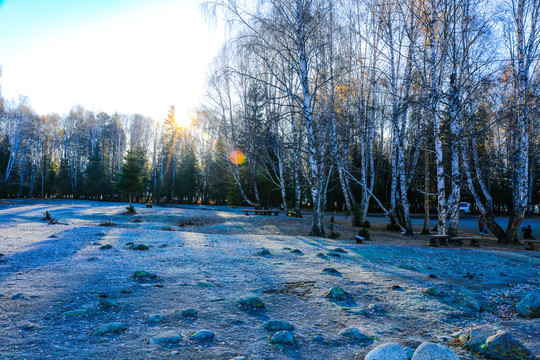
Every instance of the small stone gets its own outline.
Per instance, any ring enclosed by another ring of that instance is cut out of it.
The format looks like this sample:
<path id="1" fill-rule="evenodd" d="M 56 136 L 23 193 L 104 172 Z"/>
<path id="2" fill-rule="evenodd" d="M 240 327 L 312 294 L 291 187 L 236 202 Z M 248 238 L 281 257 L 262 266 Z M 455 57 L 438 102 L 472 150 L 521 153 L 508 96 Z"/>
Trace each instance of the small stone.
<path id="1" fill-rule="evenodd" d="M 130 247 L 134 246 L 134 243 L 132 242 L 127 242 L 125 245 L 125 246 Z"/>
<path id="2" fill-rule="evenodd" d="M 111 249 L 113 248 L 111 244 L 107 244 L 103 245 L 99 248 L 104 250 Z"/>
<path id="3" fill-rule="evenodd" d="M 232 360 L 247 360 L 247 357 L 243 356 L 236 356 L 236 357 L 229 359 Z"/>
<path id="4" fill-rule="evenodd" d="M 180 311 L 180 315 L 183 317 L 193 317 L 197 316 L 198 312 L 196 309 L 190 308 L 188 309 L 187 309 Z"/>
<path id="5" fill-rule="evenodd" d="M 88 261 L 95 261 L 99 259 L 96 257 L 91 257 L 86 260 Z"/>
<path id="6" fill-rule="evenodd" d="M 211 282 L 207 281 L 201 281 L 197 282 L 196 286 L 201 287 L 215 287 L 215 284 Z"/>
<path id="7" fill-rule="evenodd" d="M 271 337 L 270 342 L 275 344 L 284 345 L 293 345 L 295 342 L 293 333 L 290 331 L 284 330 L 286 331 L 281 331 L 277 332 Z"/>
<path id="8" fill-rule="evenodd" d="M 212 331 L 206 330 L 201 330 L 195 333 L 190 336 L 191 339 L 197 341 L 210 341 L 214 338 L 214 334 Z"/>
<path id="9" fill-rule="evenodd" d="M 268 331 L 276 331 L 289 330 L 293 330 L 294 326 L 288 322 L 286 321 L 275 320 L 272 320 L 268 321 L 263 324 L 263 328 Z"/>
<path id="10" fill-rule="evenodd" d="M 331 251 L 338 253 L 343 253 L 345 254 L 349 252 L 339 247 L 334 249 Z"/>
<path id="11" fill-rule="evenodd" d="M 62 316 L 69 317 L 79 316 L 87 313 L 87 310 L 85 309 L 75 309 L 77 310 L 73 310 L 67 311 L 61 314 Z"/>
<path id="12" fill-rule="evenodd" d="M 271 255 L 271 252 L 267 249 L 264 248 L 259 251 L 255 253 L 255 255 L 260 256 L 267 256 Z"/>
<path id="13" fill-rule="evenodd" d="M 333 252 L 329 252 L 328 251 L 327 256 L 334 257 L 338 258 L 342 256 L 338 253 Z"/>
<path id="14" fill-rule="evenodd" d="M 159 334 L 151 338 L 150 339 L 150 343 L 153 344 L 169 345 L 173 344 L 177 344 L 182 341 L 182 337 L 178 331 L 177 331 L 171 330 L 173 331 L 167 331 Z"/>
<path id="15" fill-rule="evenodd" d="M 20 299 L 24 298 L 24 293 L 17 293 L 13 295 L 12 298 L 14 300 Z"/>
<path id="16" fill-rule="evenodd" d="M 154 274 L 149 272 L 143 271 L 136 271 L 132 276 L 132 278 L 138 281 L 143 282 L 158 278 L 156 277 L 158 276 Z"/>
<path id="17" fill-rule="evenodd" d="M 347 292 L 340 287 L 334 287 L 325 295 L 330 299 L 337 300 L 341 300 L 347 297 Z"/>
<path id="18" fill-rule="evenodd" d="M 108 308 L 117 306 L 118 304 L 116 301 L 108 298 L 102 298 L 99 300 L 99 304 L 105 308 Z"/>
<path id="19" fill-rule="evenodd" d="M 164 248 L 168 247 L 168 244 L 162 244 L 158 246 L 160 248 Z"/>
<path id="20" fill-rule="evenodd" d="M 314 336 L 312 340 L 313 342 L 324 343 L 325 341 L 324 337 L 322 335 L 318 334 L 319 335 Z"/>
<path id="21" fill-rule="evenodd" d="M 102 336 L 108 333 L 113 333 L 117 334 L 122 332 L 126 330 L 127 328 L 126 326 L 121 323 L 117 322 L 113 322 L 105 325 L 95 330 L 90 334 L 93 336 Z"/>
<path id="22" fill-rule="evenodd" d="M 408 347 L 407 346 L 404 350 L 405 353 L 407 357 L 407 360 L 411 360 L 414 354 L 414 350 L 412 348 Z"/>
<path id="23" fill-rule="evenodd" d="M 157 314 L 149 316 L 146 320 L 149 323 L 156 323 L 160 322 L 163 318 L 163 316 L 159 314 Z"/>
<path id="24" fill-rule="evenodd" d="M 524 317 L 533 318 L 540 318 L 540 290 L 536 290 L 527 294 L 515 307 L 516 312 L 517 312 Z"/>
<path id="25" fill-rule="evenodd" d="M 322 253 L 318 253 L 317 255 L 316 253 L 316 256 L 323 259 L 327 259 L 327 256 L 326 255 Z"/>
<path id="26" fill-rule="evenodd" d="M 407 356 L 404 350 L 399 345 L 392 343 L 387 343 L 378 346 L 372 350 L 365 356 L 364 360 L 407 360 Z"/>
<path id="27" fill-rule="evenodd" d="M 304 254 L 301 250 L 297 249 L 295 249 L 290 252 L 297 255 L 304 255 Z"/>
<path id="28" fill-rule="evenodd" d="M 256 309 L 264 308 L 265 307 L 264 303 L 260 297 L 256 296 L 249 295 L 247 296 L 241 297 L 235 300 L 235 303 L 244 307 L 246 307 Z"/>
<path id="29" fill-rule="evenodd" d="M 399 285 L 392 285 L 391 289 L 396 290 L 402 290 L 402 287 Z"/>
<path id="30" fill-rule="evenodd" d="M 235 318 L 231 318 L 227 320 L 233 325 L 241 325 L 245 323 L 242 319 Z"/>
<path id="31" fill-rule="evenodd" d="M 32 323 L 26 323 L 20 328 L 25 331 L 31 331 L 36 330 L 40 328 L 39 325 Z"/>
<path id="32" fill-rule="evenodd" d="M 149 247 L 147 245 L 143 244 L 139 244 L 134 246 L 133 245 L 132 250 L 140 251 L 144 251 L 149 250 Z"/>
<path id="33" fill-rule="evenodd" d="M 423 342 L 416 350 L 413 355 L 412 360 L 459 360 L 459 357 L 452 352 L 448 347 L 438 344 L 429 342 Z"/>
<path id="34" fill-rule="evenodd" d="M 338 276 L 342 274 L 337 270 L 334 268 L 325 268 L 324 267 L 323 272 L 328 274 Z"/>
<path id="35" fill-rule="evenodd" d="M 425 289 L 421 292 L 425 295 L 432 296 L 438 296 L 442 294 L 442 291 L 436 287 L 429 287 Z"/>
<path id="36" fill-rule="evenodd" d="M 352 341 L 365 343 L 367 345 L 373 343 L 373 339 L 367 335 L 366 335 L 356 328 L 350 328 L 343 330 L 339 335 L 348 339 Z"/>

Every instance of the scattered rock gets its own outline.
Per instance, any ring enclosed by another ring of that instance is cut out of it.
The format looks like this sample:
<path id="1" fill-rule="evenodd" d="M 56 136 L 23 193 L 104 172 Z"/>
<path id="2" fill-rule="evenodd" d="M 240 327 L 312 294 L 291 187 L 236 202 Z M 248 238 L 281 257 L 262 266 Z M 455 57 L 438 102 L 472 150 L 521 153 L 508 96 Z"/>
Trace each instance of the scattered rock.
<path id="1" fill-rule="evenodd" d="M 146 271 L 136 271 L 132 276 L 132 278 L 140 282 L 144 282 L 152 280 L 157 278 L 157 275 L 154 274 Z"/>
<path id="2" fill-rule="evenodd" d="M 247 360 L 247 357 L 243 356 L 236 356 L 236 357 L 229 359 L 232 360 Z"/>
<path id="3" fill-rule="evenodd" d="M 267 249 L 264 248 L 259 251 L 255 253 L 255 255 L 260 256 L 267 256 L 271 255 L 271 252 Z"/>
<path id="4" fill-rule="evenodd" d="M 334 268 L 325 268 L 324 267 L 323 272 L 331 275 L 339 276 L 342 274 L 339 271 Z"/>
<path id="5" fill-rule="evenodd" d="M 198 312 L 196 309 L 190 308 L 188 309 L 187 309 L 180 311 L 180 315 L 183 317 L 193 317 L 197 316 Z"/>
<path id="6" fill-rule="evenodd" d="M 327 298 L 335 300 L 341 300 L 347 297 L 347 292 L 340 287 L 333 287 L 326 295 Z"/>
<path id="7" fill-rule="evenodd" d="M 339 335 L 346 338 L 351 341 L 364 343 L 366 345 L 372 344 L 373 343 L 373 339 L 356 328 L 349 328 L 344 330 L 339 334 Z"/>
<path id="8" fill-rule="evenodd" d="M 14 300 L 20 299 L 24 298 L 24 293 L 18 293 L 14 294 L 11 298 Z"/>
<path id="9" fill-rule="evenodd" d="M 318 253 L 317 255 L 316 253 L 316 256 L 323 259 L 327 259 L 327 256 L 326 255 L 322 253 Z"/>
<path id="10" fill-rule="evenodd" d="M 399 285 L 392 285 L 391 289 L 396 290 L 402 290 L 402 287 Z"/>
<path id="11" fill-rule="evenodd" d="M 118 334 L 126 330 L 127 328 L 126 326 L 121 323 L 117 322 L 113 322 L 105 325 L 93 331 L 90 335 L 93 336 L 102 336 L 108 333 L 113 333 Z"/>
<path id="12" fill-rule="evenodd" d="M 333 252 L 329 252 L 325 255 L 332 257 L 336 257 L 338 258 L 342 256 L 338 253 Z"/>
<path id="13" fill-rule="evenodd" d="M 22 330 L 27 331 L 31 331 L 36 330 L 40 328 L 40 326 L 34 323 L 25 323 L 21 328 Z"/>
<path id="14" fill-rule="evenodd" d="M 207 281 L 201 281 L 197 282 L 196 286 L 201 287 L 215 287 L 215 284 L 211 282 Z"/>
<path id="15" fill-rule="evenodd" d="M 295 342 L 293 333 L 290 331 L 285 330 L 283 331 L 279 331 L 277 332 L 271 337 L 270 342 L 275 344 L 284 345 L 293 345 Z"/>
<path id="16" fill-rule="evenodd" d="M 413 355 L 412 360 L 459 360 L 459 357 L 452 352 L 448 347 L 438 344 L 430 342 L 423 342 L 416 350 Z"/>
<path id="17" fill-rule="evenodd" d="M 364 360 L 408 360 L 407 356 L 404 350 L 399 345 L 392 343 L 387 343 L 378 346 L 372 350 L 365 356 Z"/>
<path id="18" fill-rule="evenodd" d="M 143 244 L 138 244 L 134 246 L 133 245 L 132 250 L 140 251 L 144 251 L 149 250 L 149 247 L 147 245 Z"/>
<path id="19" fill-rule="evenodd" d="M 346 254 L 349 252 L 339 247 L 337 248 L 336 248 L 332 250 L 333 252 Z"/>
<path id="20" fill-rule="evenodd" d="M 252 295 L 247 295 L 249 296 L 244 296 L 239 298 L 235 300 L 235 303 L 244 307 L 246 307 L 256 309 L 264 308 L 265 307 L 264 303 L 260 297 Z"/>
<path id="21" fill-rule="evenodd" d="M 404 350 L 405 353 L 407 357 L 407 360 L 411 360 L 414 354 L 414 350 L 412 348 L 408 347 L 407 346 Z"/>
<path id="22" fill-rule="evenodd" d="M 151 338 L 150 339 L 150 343 L 153 344 L 169 345 L 173 344 L 177 344 L 182 341 L 182 337 L 178 331 L 172 330 L 171 331 L 167 331 L 159 334 Z"/>
<path id="23" fill-rule="evenodd" d="M 162 244 L 158 246 L 160 248 L 164 248 L 168 247 L 168 244 Z"/>
<path id="24" fill-rule="evenodd" d="M 527 294 L 515 307 L 516 312 L 517 312 L 524 317 L 535 318 L 540 318 L 540 290 L 536 290 Z"/>
<path id="25" fill-rule="evenodd" d="M 132 242 L 128 242 L 124 245 L 128 247 L 133 247 L 134 245 L 134 243 Z"/>
<path id="26" fill-rule="evenodd" d="M 532 353 L 523 345 L 509 333 L 501 330 L 491 325 L 485 325 L 477 327 L 468 328 L 460 335 L 459 339 L 464 346 L 469 350 L 476 352 L 492 359 L 505 360 L 520 360 L 532 357 Z"/>
<path id="27" fill-rule="evenodd" d="M 272 320 L 268 321 L 263 324 L 263 328 L 268 331 L 276 331 L 289 330 L 293 330 L 294 326 L 288 322 L 286 321 L 275 320 Z"/>
<path id="28" fill-rule="evenodd" d="M 88 261 L 95 261 L 99 259 L 96 257 L 91 257 L 86 260 Z"/>
<path id="29" fill-rule="evenodd" d="M 314 336 L 312 340 L 313 342 L 324 343 L 325 341 L 324 337 L 320 334 L 318 334 Z"/>
<path id="30" fill-rule="evenodd" d="M 111 249 L 114 247 L 110 244 L 107 244 L 103 245 L 99 248 L 104 250 Z"/>
<path id="31" fill-rule="evenodd" d="M 214 338 L 214 334 L 212 331 L 206 330 L 201 330 L 195 333 L 190 336 L 191 339 L 197 341 L 210 341 Z"/>
<path id="32" fill-rule="evenodd" d="M 431 278 L 437 278 L 437 276 L 433 274 L 429 274 L 428 277 Z"/>
<path id="33" fill-rule="evenodd" d="M 120 291 L 121 294 L 129 294 L 133 291 L 123 289 L 123 290 Z"/>
<path id="34" fill-rule="evenodd" d="M 109 308 L 117 306 L 118 304 L 116 301 L 108 298 L 102 298 L 99 300 L 99 304 L 105 308 Z"/>
<path id="35" fill-rule="evenodd" d="M 62 316 L 69 317 L 73 317 L 82 315 L 87 313 L 87 310 L 85 309 L 75 309 L 77 310 L 73 310 L 67 311 L 61 314 Z"/>
<path id="36" fill-rule="evenodd" d="M 290 252 L 297 255 L 304 255 L 304 254 L 301 250 L 297 249 L 295 249 Z"/>
<path id="37" fill-rule="evenodd" d="M 146 320 L 149 323 L 156 323 L 160 322 L 163 318 L 163 316 L 159 314 L 157 314 L 149 316 Z"/>
<path id="38" fill-rule="evenodd" d="M 228 321 L 233 325 L 241 325 L 245 323 L 242 319 L 234 318 L 229 318 Z"/>
<path id="39" fill-rule="evenodd" d="M 443 293 L 442 292 L 439 288 L 435 287 L 429 287 L 425 289 L 421 292 L 425 295 L 432 296 L 439 296 Z"/>

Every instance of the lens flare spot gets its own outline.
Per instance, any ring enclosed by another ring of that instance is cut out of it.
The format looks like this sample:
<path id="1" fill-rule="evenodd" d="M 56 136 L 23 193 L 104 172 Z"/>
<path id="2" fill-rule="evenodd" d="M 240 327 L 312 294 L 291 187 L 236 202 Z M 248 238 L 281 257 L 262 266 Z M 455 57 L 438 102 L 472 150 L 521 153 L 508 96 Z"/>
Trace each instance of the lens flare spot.
<path id="1" fill-rule="evenodd" d="M 229 155 L 229 159 L 233 164 L 240 165 L 244 164 L 246 158 L 242 151 L 238 150 L 232 150 Z"/>

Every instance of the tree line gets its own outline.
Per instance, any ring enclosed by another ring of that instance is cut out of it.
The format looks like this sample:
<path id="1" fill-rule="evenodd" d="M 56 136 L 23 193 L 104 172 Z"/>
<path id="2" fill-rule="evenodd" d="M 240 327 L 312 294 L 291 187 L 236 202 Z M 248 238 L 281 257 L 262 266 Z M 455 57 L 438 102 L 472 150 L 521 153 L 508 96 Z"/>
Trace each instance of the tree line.
<path id="1" fill-rule="evenodd" d="M 95 114 L 77 106 L 66 116 L 37 116 L 23 100 L 9 106 L 3 101 L 0 134 L 0 196 L 55 196 L 111 200 L 120 199 L 119 177 L 128 150 L 145 160 L 144 188 L 134 196 L 144 201 L 246 205 L 299 210 L 303 207 L 313 208 L 311 235 L 324 236 L 323 212 L 334 209 L 355 210 L 363 222 L 369 210 L 387 213 L 393 226 L 411 235 L 411 212 L 425 212 L 424 231 L 429 231 L 429 211 L 437 211 L 439 234 L 457 234 L 460 201 L 472 202 L 499 241 L 513 242 L 526 212 L 532 212 L 538 203 L 539 38 L 537 24 L 540 13 L 540 0 L 408 0 L 401 2 L 389 0 L 271 0 L 257 1 L 221 0 L 204 2 L 202 8 L 209 19 L 225 24 L 230 37 L 212 63 L 208 73 L 205 98 L 189 126 L 181 126 L 172 107 L 166 120 L 158 122 L 140 115 Z M 495 222 L 495 214 L 503 211 L 510 215 L 506 230 Z"/>

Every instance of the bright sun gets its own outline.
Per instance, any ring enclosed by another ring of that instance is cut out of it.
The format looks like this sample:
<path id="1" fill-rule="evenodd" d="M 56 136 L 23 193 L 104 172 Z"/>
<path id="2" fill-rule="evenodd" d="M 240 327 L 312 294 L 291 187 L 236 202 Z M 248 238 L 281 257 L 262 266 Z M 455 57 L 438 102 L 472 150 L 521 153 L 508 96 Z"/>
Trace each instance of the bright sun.
<path id="1" fill-rule="evenodd" d="M 175 118 L 175 123 L 177 127 L 182 128 L 187 128 L 191 126 L 192 122 L 191 116 L 190 112 L 187 112 L 183 115 L 177 114 L 177 116 Z"/>

